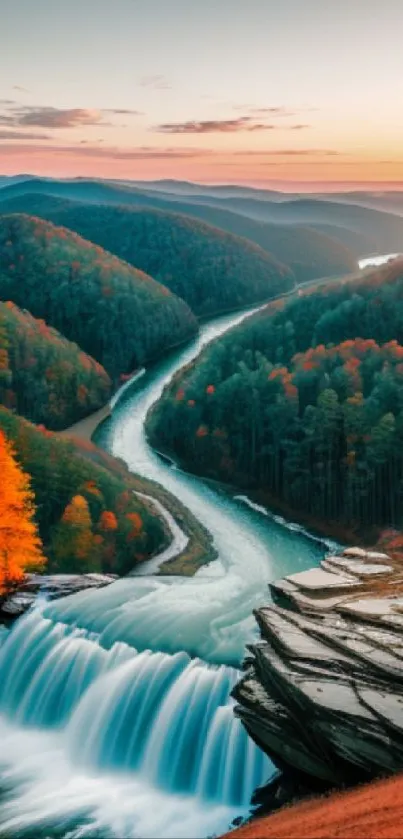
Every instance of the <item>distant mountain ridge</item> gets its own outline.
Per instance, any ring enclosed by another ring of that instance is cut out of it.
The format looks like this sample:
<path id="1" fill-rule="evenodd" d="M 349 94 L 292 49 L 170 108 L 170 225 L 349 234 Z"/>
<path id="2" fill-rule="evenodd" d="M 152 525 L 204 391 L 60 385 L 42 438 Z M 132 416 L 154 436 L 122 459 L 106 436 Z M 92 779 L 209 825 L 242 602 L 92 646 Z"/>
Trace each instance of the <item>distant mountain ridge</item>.
<path id="1" fill-rule="evenodd" d="M 6 190 L 0 190 L 0 210 L 33 212 L 58 221 L 38 198 L 29 200 L 29 195 L 35 193 L 87 203 L 115 204 L 174 213 L 198 219 L 217 228 L 253 242 L 265 250 L 272 258 L 287 266 L 299 283 L 322 276 L 349 273 L 357 267 L 356 256 L 362 255 L 358 245 L 353 252 L 343 241 L 343 230 L 335 226 L 336 236 L 332 236 L 330 229 L 325 232 L 301 225 L 275 224 L 253 220 L 241 214 L 214 204 L 193 203 L 180 198 L 154 193 L 141 192 L 136 188 L 122 188 L 108 184 L 89 181 L 71 182 L 59 182 L 38 181 L 17 185 Z M 374 249 L 375 243 L 369 239 L 366 253 Z"/>
<path id="2" fill-rule="evenodd" d="M 26 195 L 0 205 L 0 209 L 24 210 L 67 227 L 152 276 L 185 301 L 197 315 L 210 315 L 267 300 L 292 288 L 295 283 L 294 272 L 252 241 L 229 233 L 186 215 L 141 205 L 101 204 L 65 201 L 44 195 Z"/>

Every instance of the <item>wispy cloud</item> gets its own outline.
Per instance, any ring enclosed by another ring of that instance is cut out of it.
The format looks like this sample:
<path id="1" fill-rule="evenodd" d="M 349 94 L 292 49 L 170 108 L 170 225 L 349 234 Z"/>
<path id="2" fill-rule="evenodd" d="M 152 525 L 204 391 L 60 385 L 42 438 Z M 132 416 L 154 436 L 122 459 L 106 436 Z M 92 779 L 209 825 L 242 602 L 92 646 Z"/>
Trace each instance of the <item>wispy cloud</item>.
<path id="1" fill-rule="evenodd" d="M 269 116 L 274 118 L 277 117 L 289 117 L 296 116 L 300 109 L 290 109 L 283 106 L 257 107 L 250 104 L 233 105 L 233 109 L 237 111 L 247 112 L 249 114 L 253 116 Z"/>
<path id="2" fill-rule="evenodd" d="M 336 150 L 320 149 L 315 149 L 311 148 L 309 149 L 285 149 L 263 150 L 243 150 L 235 151 L 233 155 L 237 156 L 252 157 L 252 156 L 265 157 L 290 156 L 323 156 L 327 157 L 345 154 Z"/>
<path id="3" fill-rule="evenodd" d="M 203 120 L 199 121 L 192 120 L 179 123 L 163 123 L 151 129 L 160 133 L 179 134 L 198 134 L 221 133 L 249 132 L 275 130 L 281 127 L 272 123 L 257 122 L 250 116 L 243 116 L 236 119 Z M 281 126 L 282 129 L 291 130 L 301 130 L 310 126 L 298 124 L 289 126 Z"/>
<path id="4" fill-rule="evenodd" d="M 102 113 L 106 114 L 123 115 L 132 115 L 139 116 L 144 115 L 144 112 L 132 109 L 118 109 L 114 108 L 116 109 L 102 109 Z"/>
<path id="5" fill-rule="evenodd" d="M 143 160 L 188 159 L 205 157 L 213 154 L 213 150 L 205 149 L 190 149 L 170 147 L 166 148 L 143 147 L 127 148 L 89 146 L 82 144 L 63 146 L 19 144 L 1 144 L 0 149 L 2 154 L 12 156 L 22 153 L 37 154 L 44 152 L 48 155 L 72 155 L 80 157 L 88 157 L 115 160 Z"/>
<path id="6" fill-rule="evenodd" d="M 157 90 L 166 90 L 171 89 L 171 85 L 168 81 L 164 75 L 157 74 L 155 75 L 149 75 L 143 76 L 140 80 L 140 86 Z"/>
<path id="7" fill-rule="evenodd" d="M 14 85 L 12 89 L 23 93 L 29 94 L 30 92 L 28 89 L 22 86 L 18 85 Z"/>
<path id="8" fill-rule="evenodd" d="M 69 109 L 63 109 L 52 107 L 22 106 L 17 106 L 13 105 L 6 114 L 0 115 L 0 124 L 5 125 L 25 127 L 41 127 L 50 129 L 69 128 L 80 126 L 96 125 L 101 123 L 103 118 L 102 112 L 98 110 L 93 110 L 77 108 Z"/>
<path id="9" fill-rule="evenodd" d="M 251 108 L 249 113 L 256 115 L 268 115 L 272 117 L 287 117 L 296 116 L 296 111 L 291 111 L 283 107 L 264 107 L 262 108 Z"/>
<path id="10" fill-rule="evenodd" d="M 48 140 L 52 139 L 51 135 L 41 133 L 33 132 L 25 132 L 23 133 L 16 131 L 8 129 L 0 129 L 0 140 L 19 140 L 23 141 L 30 140 Z"/>
<path id="11" fill-rule="evenodd" d="M 46 106 L 26 106 L 18 105 L 14 100 L 0 100 L 0 107 L 3 107 L 3 114 L 0 114 L 0 125 L 4 125 L 16 127 L 40 127 L 50 129 L 63 129 L 99 125 L 111 125 L 103 118 L 108 115 L 133 115 L 137 116 L 142 113 L 133 109 L 93 109 L 73 108 L 69 109 Z"/>

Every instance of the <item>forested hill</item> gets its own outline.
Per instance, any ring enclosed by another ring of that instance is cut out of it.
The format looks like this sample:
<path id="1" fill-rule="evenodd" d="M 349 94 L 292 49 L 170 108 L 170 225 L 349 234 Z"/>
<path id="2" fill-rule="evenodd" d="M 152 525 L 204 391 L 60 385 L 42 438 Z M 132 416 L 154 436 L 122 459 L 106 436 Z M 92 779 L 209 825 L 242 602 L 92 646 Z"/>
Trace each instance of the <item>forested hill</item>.
<path id="1" fill-rule="evenodd" d="M 197 323 L 187 304 L 150 277 L 69 230 L 55 226 L 38 218 L 22 215 L 0 216 L 0 300 L 11 300 L 19 306 L 26 308 L 36 317 L 43 319 L 101 363 L 113 378 L 132 371 L 169 348 L 187 339 L 197 331 Z"/>
<path id="2" fill-rule="evenodd" d="M 269 254 L 291 269 L 297 282 L 303 282 L 314 278 L 348 273 L 356 268 L 356 256 L 375 249 L 373 240 L 355 232 L 329 225 L 326 232 L 298 225 L 265 223 L 218 206 L 193 203 L 189 199 L 163 195 L 142 193 L 138 191 L 124 191 L 107 187 L 102 203 L 110 205 L 110 196 L 119 197 L 122 205 L 141 207 L 145 210 L 152 208 L 179 213 L 205 222 L 219 229 L 247 239 L 258 245 Z M 66 199 L 49 195 L 29 193 L 5 200 L 1 191 L 0 196 L 0 211 L 33 213 L 53 221 L 71 226 L 68 216 L 73 217 L 73 208 L 62 204 Z M 80 185 L 81 202 L 85 202 L 85 192 Z M 84 235 L 91 237 L 84 228 Z M 63 206 L 66 212 L 63 216 Z"/>
<path id="3" fill-rule="evenodd" d="M 28 195 L 11 203 L 0 204 L 0 213 L 3 207 L 21 208 L 75 231 L 150 275 L 185 300 L 196 314 L 205 316 L 266 300 L 292 288 L 295 283 L 294 273 L 290 269 L 253 242 L 181 214 L 142 207 L 130 206 L 99 205 L 65 201 L 47 196 Z M 355 260 L 338 262 L 338 269 L 351 269 Z M 119 193 L 123 199 L 131 191 Z"/>
<path id="4" fill-rule="evenodd" d="M 112 382 L 103 367 L 74 344 L 70 342 L 43 321 L 35 319 L 26 311 L 21 310 L 11 302 L 0 303 L 0 402 L 31 420 L 55 430 L 64 428 L 106 404 L 112 392 Z"/>
<path id="5" fill-rule="evenodd" d="M 155 553 L 169 542 L 162 520 L 133 492 L 135 484 L 129 475 L 120 474 L 118 464 L 97 464 L 97 449 L 89 445 L 85 458 L 80 446 L 40 427 L 35 426 L 0 405 L 0 429 L 12 444 L 19 462 L 30 479 L 35 498 L 35 515 L 47 562 L 46 571 L 61 573 L 109 572 L 120 574 L 129 573 L 137 563 Z"/>
<path id="6" fill-rule="evenodd" d="M 354 281 L 333 282 L 314 292 L 305 292 L 292 300 L 273 303 L 205 349 L 199 360 L 177 376 L 151 414 L 148 425 L 152 441 L 201 472 L 261 490 L 287 510 L 323 522 L 337 521 L 350 529 L 358 525 L 403 526 L 401 490 L 403 474 L 403 261 L 397 261 Z"/>

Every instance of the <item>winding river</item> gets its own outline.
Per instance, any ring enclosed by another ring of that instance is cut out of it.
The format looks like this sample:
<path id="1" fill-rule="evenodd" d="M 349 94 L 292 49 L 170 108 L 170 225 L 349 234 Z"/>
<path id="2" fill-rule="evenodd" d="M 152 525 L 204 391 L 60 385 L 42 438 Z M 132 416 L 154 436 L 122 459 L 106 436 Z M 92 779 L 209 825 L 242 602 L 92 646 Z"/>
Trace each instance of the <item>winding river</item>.
<path id="1" fill-rule="evenodd" d="M 274 767 L 250 740 L 233 714 L 231 693 L 246 646 L 256 633 L 251 610 L 268 599 L 267 583 L 277 577 L 315 565 L 323 554 L 323 542 L 228 489 L 186 474 L 163 460 L 148 447 L 144 431 L 145 415 L 176 370 L 197 356 L 205 345 L 248 316 L 248 312 L 219 318 L 203 326 L 197 338 L 184 349 L 177 350 L 120 393 L 111 416 L 97 432 L 97 442 L 126 461 L 130 469 L 155 480 L 180 499 L 211 532 L 219 558 L 201 569 L 193 578 L 152 576 L 152 571 L 118 581 L 107 588 L 40 605 L 17 622 L 10 633 L 0 633 L 0 779 L 0 836 L 118 839 L 156 839 L 166 837 L 209 837 L 223 834 L 235 817 L 247 814 L 253 789 L 270 778 Z"/>

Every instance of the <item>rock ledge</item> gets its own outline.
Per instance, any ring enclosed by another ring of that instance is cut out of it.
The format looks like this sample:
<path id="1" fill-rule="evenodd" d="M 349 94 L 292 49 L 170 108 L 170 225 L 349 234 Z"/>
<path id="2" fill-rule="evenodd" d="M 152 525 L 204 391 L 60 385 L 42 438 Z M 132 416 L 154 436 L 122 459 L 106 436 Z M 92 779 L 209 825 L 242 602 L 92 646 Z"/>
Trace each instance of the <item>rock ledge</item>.
<path id="1" fill-rule="evenodd" d="M 252 738 L 282 771 L 295 772 L 325 786 L 342 786 L 395 772 L 403 768 L 403 596 L 395 593 L 402 588 L 403 577 L 388 555 L 350 547 L 339 556 L 327 556 L 318 568 L 291 575 L 270 585 L 274 604 L 257 610 L 255 616 L 261 632 L 261 641 L 251 645 L 244 666 L 245 674 L 232 692 L 237 702 L 235 710 Z"/>

